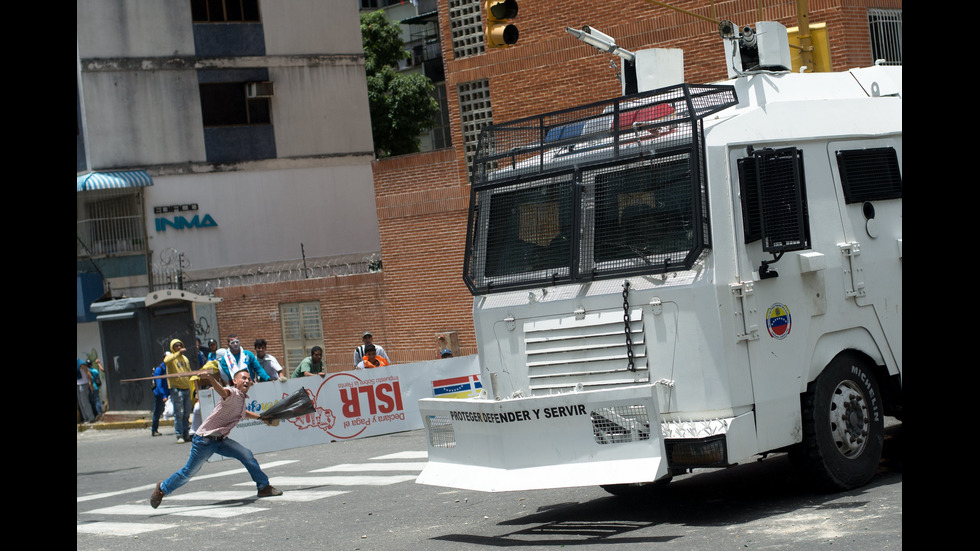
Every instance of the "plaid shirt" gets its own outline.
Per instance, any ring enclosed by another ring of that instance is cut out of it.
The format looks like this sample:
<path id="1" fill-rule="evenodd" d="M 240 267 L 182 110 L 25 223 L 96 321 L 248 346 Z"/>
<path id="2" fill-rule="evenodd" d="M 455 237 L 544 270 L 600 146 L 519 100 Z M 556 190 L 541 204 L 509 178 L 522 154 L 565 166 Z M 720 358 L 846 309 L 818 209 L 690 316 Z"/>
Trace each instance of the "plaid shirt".
<path id="1" fill-rule="evenodd" d="M 228 397 L 220 401 L 212 412 L 204 421 L 195 433 L 201 436 L 212 436 L 216 435 L 227 436 L 230 432 L 245 416 L 247 395 L 233 386 L 225 387 L 230 393 Z"/>

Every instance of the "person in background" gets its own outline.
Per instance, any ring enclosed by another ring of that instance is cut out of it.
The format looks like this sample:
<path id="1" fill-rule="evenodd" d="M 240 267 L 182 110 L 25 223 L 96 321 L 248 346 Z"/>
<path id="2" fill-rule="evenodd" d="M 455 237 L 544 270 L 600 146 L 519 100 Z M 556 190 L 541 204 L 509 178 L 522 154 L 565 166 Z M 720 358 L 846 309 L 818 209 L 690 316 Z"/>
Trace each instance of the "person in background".
<path id="1" fill-rule="evenodd" d="M 276 358 L 267 352 L 267 341 L 262 338 L 254 340 L 255 355 L 265 372 L 274 380 L 279 380 L 284 381 L 285 377 L 282 372 L 283 368 L 279 363 Z"/>
<path id="2" fill-rule="evenodd" d="M 159 436 L 162 434 L 158 431 L 160 418 L 164 411 L 166 402 L 169 398 L 170 394 L 169 386 L 166 379 L 156 379 L 154 382 L 153 392 L 154 396 L 154 406 L 151 425 L 151 437 Z M 154 369 L 153 376 L 165 375 L 166 371 L 166 365 L 162 361 L 161 364 Z"/>
<path id="3" fill-rule="evenodd" d="M 198 369 L 202 368 L 208 360 L 207 355 L 203 347 L 200 337 L 196 337 L 198 366 Z"/>
<path id="4" fill-rule="evenodd" d="M 375 368 L 389 365 L 388 361 L 384 358 L 376 354 L 376 347 L 372 344 L 365 345 L 365 355 L 362 360 L 356 367 L 356 369 L 364 369 Z"/>
<path id="5" fill-rule="evenodd" d="M 94 421 L 95 417 L 92 408 L 90 395 L 92 390 L 91 374 L 88 369 L 85 361 L 81 359 L 77 359 L 76 375 L 77 389 L 77 405 L 83 422 L 88 423 Z"/>
<path id="6" fill-rule="evenodd" d="M 323 351 L 320 346 L 315 346 L 311 348 L 311 355 L 303 359 L 293 372 L 290 378 L 297 378 L 305 376 L 313 376 L 318 375 L 325 378 L 326 372 L 322 359 Z"/>
<path id="7" fill-rule="evenodd" d="M 390 360 L 383 347 L 374 344 L 371 332 L 367 331 L 362 334 L 362 345 L 355 348 L 354 355 L 354 362 L 355 369 L 359 363 L 362 362 L 365 355 L 365 348 L 369 345 L 375 346 L 377 356 L 378 355 L 385 359 L 385 361 L 390 363 Z"/>
<path id="8" fill-rule="evenodd" d="M 176 377 L 169 380 L 169 384 L 175 419 L 175 434 L 177 438 L 177 443 L 185 443 L 190 441 L 189 430 L 189 417 L 191 413 L 191 384 L 190 377 Z M 186 349 L 180 339 L 173 339 L 170 344 L 171 353 L 164 358 L 167 374 L 185 373 L 191 371 L 190 362 L 184 354 Z"/>
<path id="9" fill-rule="evenodd" d="M 86 365 L 90 373 L 92 382 L 92 391 L 90 395 L 93 409 L 97 420 L 104 412 L 103 404 L 101 398 L 101 392 L 104 385 L 105 377 L 105 372 L 100 360 L 97 358 L 93 361 L 87 361 Z"/>
<path id="10" fill-rule="evenodd" d="M 452 358 L 453 354 L 451 350 L 447 348 L 442 350 L 439 357 L 443 358 Z"/>
<path id="11" fill-rule="evenodd" d="M 209 353 L 205 356 L 207 361 L 216 360 L 220 357 L 217 355 L 218 347 L 218 342 L 214 339 L 209 339 L 208 344 Z"/>
<path id="12" fill-rule="evenodd" d="M 262 367 L 253 353 L 242 348 L 237 334 L 232 334 L 228 336 L 228 349 L 219 359 L 219 364 L 222 380 L 230 381 L 234 372 L 241 368 L 247 368 L 251 379 L 255 382 L 262 382 L 272 380 Z"/>

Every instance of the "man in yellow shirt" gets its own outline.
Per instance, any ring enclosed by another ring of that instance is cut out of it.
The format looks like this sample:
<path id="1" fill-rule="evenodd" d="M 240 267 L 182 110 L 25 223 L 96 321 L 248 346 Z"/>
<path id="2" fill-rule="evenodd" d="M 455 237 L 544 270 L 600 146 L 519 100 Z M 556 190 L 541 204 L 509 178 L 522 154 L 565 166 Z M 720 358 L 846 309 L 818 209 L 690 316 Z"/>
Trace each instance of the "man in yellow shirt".
<path id="1" fill-rule="evenodd" d="M 177 443 L 190 442 L 189 429 L 189 416 L 191 412 L 191 403 L 192 383 L 189 377 L 176 377 L 168 380 L 175 418 L 174 425 Z M 170 344 L 170 353 L 164 358 L 167 374 L 190 372 L 190 362 L 185 355 L 186 349 L 180 339 L 173 339 Z"/>

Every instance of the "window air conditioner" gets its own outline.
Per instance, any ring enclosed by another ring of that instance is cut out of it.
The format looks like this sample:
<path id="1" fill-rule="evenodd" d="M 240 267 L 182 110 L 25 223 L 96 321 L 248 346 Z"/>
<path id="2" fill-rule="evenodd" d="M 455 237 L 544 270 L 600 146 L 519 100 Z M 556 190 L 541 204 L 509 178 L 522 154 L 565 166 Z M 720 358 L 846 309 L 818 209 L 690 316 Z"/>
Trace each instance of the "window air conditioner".
<path id="1" fill-rule="evenodd" d="M 246 96 L 249 98 L 257 98 L 270 97 L 274 96 L 274 84 L 270 81 L 263 81 L 259 82 L 245 82 L 246 90 Z"/>

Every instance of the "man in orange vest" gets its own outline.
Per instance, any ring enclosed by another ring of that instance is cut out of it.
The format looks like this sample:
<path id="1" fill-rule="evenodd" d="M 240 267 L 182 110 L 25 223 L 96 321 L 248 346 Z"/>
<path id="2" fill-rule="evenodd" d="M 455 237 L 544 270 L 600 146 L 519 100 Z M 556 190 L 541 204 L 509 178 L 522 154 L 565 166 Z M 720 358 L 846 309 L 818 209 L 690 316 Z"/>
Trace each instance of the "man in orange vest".
<path id="1" fill-rule="evenodd" d="M 356 369 L 367 369 L 390 365 L 389 362 L 383 357 L 377 354 L 375 345 L 371 344 L 367 344 L 364 348 L 365 352 L 362 361 L 357 364 Z"/>

